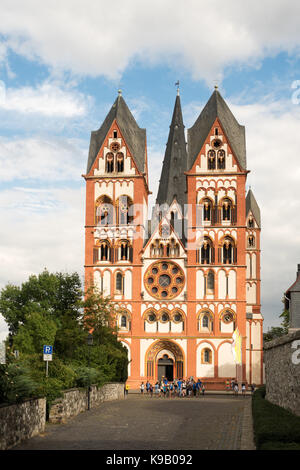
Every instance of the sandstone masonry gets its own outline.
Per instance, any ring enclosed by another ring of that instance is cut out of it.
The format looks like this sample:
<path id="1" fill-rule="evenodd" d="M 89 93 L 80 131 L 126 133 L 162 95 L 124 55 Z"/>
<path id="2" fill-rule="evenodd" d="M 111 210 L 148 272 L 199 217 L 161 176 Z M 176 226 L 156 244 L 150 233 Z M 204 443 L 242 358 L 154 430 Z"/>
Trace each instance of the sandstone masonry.
<path id="1" fill-rule="evenodd" d="M 49 423 L 56 424 L 64 423 L 69 419 L 77 415 L 82 412 L 87 410 L 87 389 L 71 389 L 64 392 L 63 397 L 56 400 L 50 408 L 49 417 Z M 90 409 L 99 406 L 102 402 L 121 399 L 124 399 L 124 384 L 120 383 L 109 383 L 99 388 L 95 385 L 91 386 L 90 397 Z"/>
<path id="2" fill-rule="evenodd" d="M 264 345 L 264 355 L 266 379 L 266 399 L 275 404 L 285 408 L 294 413 L 300 416 L 300 330 L 276 339 Z"/>
<path id="3" fill-rule="evenodd" d="M 46 398 L 41 398 L 39 399 L 31 399 L 19 404 L 11 405 L 0 405 L 0 450 L 9 449 L 22 441 L 37 435 L 45 430 L 46 414 Z"/>

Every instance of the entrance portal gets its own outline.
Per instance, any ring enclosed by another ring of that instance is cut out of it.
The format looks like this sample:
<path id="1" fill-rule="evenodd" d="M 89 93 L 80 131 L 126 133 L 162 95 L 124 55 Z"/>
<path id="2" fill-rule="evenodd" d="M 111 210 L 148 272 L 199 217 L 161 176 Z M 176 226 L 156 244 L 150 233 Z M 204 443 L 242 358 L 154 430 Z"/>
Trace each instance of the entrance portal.
<path id="1" fill-rule="evenodd" d="M 166 354 L 161 358 L 157 361 L 158 366 L 158 370 L 157 377 L 159 381 L 164 377 L 165 379 L 166 377 L 168 381 L 173 381 L 174 379 L 174 364 L 173 359 L 169 358 L 167 354 Z"/>

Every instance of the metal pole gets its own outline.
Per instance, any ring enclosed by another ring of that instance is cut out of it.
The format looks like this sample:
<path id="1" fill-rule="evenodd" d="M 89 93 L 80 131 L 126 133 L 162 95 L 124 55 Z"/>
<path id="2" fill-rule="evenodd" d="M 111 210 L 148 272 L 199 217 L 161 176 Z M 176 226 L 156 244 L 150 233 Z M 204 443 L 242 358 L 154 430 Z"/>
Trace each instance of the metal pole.
<path id="1" fill-rule="evenodd" d="M 46 377 L 48 377 L 48 361 L 46 361 Z"/>

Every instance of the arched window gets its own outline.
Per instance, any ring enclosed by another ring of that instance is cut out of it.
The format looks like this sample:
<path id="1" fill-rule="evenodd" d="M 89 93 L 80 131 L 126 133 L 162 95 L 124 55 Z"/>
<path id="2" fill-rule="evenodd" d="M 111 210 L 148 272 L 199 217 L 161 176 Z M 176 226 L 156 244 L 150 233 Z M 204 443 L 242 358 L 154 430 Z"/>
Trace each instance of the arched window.
<path id="1" fill-rule="evenodd" d="M 222 169 L 221 170 L 225 169 L 225 151 L 221 149 L 221 150 L 218 151 L 217 158 L 217 163 L 218 169 Z"/>
<path id="2" fill-rule="evenodd" d="M 110 253 L 111 247 L 108 241 L 102 241 L 99 243 L 100 247 L 100 260 L 103 261 L 108 261 L 110 258 Z"/>
<path id="3" fill-rule="evenodd" d="M 232 203 L 229 198 L 228 200 L 227 198 L 223 200 L 222 207 L 222 220 L 225 221 L 231 221 L 232 211 Z"/>
<path id="4" fill-rule="evenodd" d="M 106 154 L 106 172 L 109 173 L 113 173 L 114 171 L 114 156 L 112 152 L 110 152 Z"/>
<path id="5" fill-rule="evenodd" d="M 131 243 L 127 240 L 121 240 L 119 246 L 119 260 L 123 261 L 127 261 L 132 260 L 132 250 L 130 244 Z"/>
<path id="6" fill-rule="evenodd" d="M 201 264 L 211 264 L 213 261 L 213 251 L 212 244 L 211 240 L 207 237 L 204 237 L 204 240 L 200 250 L 200 260 Z"/>
<path id="7" fill-rule="evenodd" d="M 101 196 L 96 202 L 96 215 L 95 219 L 96 225 L 109 225 L 113 224 L 113 204 L 111 199 L 107 196 Z"/>
<path id="8" fill-rule="evenodd" d="M 253 226 L 254 228 L 254 221 L 252 216 L 250 216 L 248 220 L 248 227 L 252 228 Z"/>
<path id="9" fill-rule="evenodd" d="M 212 362 L 212 351 L 210 349 L 206 348 L 202 350 L 201 355 L 201 360 L 202 364 L 211 364 Z"/>
<path id="10" fill-rule="evenodd" d="M 120 324 L 121 328 L 127 328 L 127 317 L 124 315 L 121 316 L 121 320 Z"/>
<path id="11" fill-rule="evenodd" d="M 212 203 L 209 199 L 205 199 L 203 202 L 203 221 L 206 222 L 212 222 Z"/>
<path id="12" fill-rule="evenodd" d="M 214 290 L 215 276 L 213 271 L 209 271 L 208 275 L 207 276 L 207 294 L 213 294 L 214 292 Z"/>
<path id="13" fill-rule="evenodd" d="M 123 294 L 124 292 L 124 277 L 122 273 L 120 272 L 119 271 L 116 275 L 116 284 L 115 289 L 117 294 Z"/>
<path id="14" fill-rule="evenodd" d="M 252 235 L 251 234 L 248 238 L 248 247 L 255 247 L 255 237 Z"/>
<path id="15" fill-rule="evenodd" d="M 209 150 L 208 155 L 208 169 L 211 170 L 212 170 L 216 168 L 216 154 L 214 150 Z"/>
<path id="16" fill-rule="evenodd" d="M 122 152 L 118 152 L 116 156 L 116 168 L 117 172 L 124 172 L 124 154 Z"/>
<path id="17" fill-rule="evenodd" d="M 202 318 L 202 327 L 204 328 L 208 328 L 209 326 L 209 317 L 206 315 L 205 314 Z"/>
<path id="18" fill-rule="evenodd" d="M 223 259 L 223 263 L 226 264 L 233 264 L 235 261 L 235 249 L 234 242 L 231 237 L 225 237 L 223 244 L 222 251 Z"/>
<path id="19" fill-rule="evenodd" d="M 132 215 L 133 204 L 131 198 L 127 196 L 123 195 L 122 194 L 117 201 L 118 213 L 118 221 L 120 225 L 125 225 L 129 224 L 133 222 L 133 213 Z"/>
<path id="20" fill-rule="evenodd" d="M 163 312 L 161 316 L 161 322 L 164 323 L 168 322 L 169 320 L 169 314 L 167 312 Z"/>

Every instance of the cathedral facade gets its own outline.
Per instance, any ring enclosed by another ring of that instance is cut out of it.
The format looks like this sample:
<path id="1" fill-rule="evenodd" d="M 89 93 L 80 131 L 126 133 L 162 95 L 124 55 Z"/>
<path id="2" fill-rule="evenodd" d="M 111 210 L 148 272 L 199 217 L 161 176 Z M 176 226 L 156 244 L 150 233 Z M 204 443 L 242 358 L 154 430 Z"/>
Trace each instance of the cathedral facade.
<path id="1" fill-rule="evenodd" d="M 155 205 L 149 217 L 148 199 L 149 195 L 146 131 L 139 127 L 120 92 L 99 130 L 92 131 L 86 175 L 85 277 L 87 283 L 93 283 L 103 295 L 110 297 L 117 310 L 118 339 L 127 347 L 129 360 L 128 381 L 131 388 L 135 388 L 143 381 L 155 382 L 163 376 L 170 380 L 189 377 L 201 378 L 210 389 L 224 389 L 227 381 L 233 378 L 257 385 L 263 383 L 263 320 L 260 308 L 260 211 L 251 188 L 246 195 L 247 166 L 246 161 L 245 128 L 238 123 L 216 87 L 209 100 L 192 127 L 185 133 L 179 92 L 176 97 Z M 241 362 L 237 365 L 232 346 L 234 331 L 241 337 Z"/>

